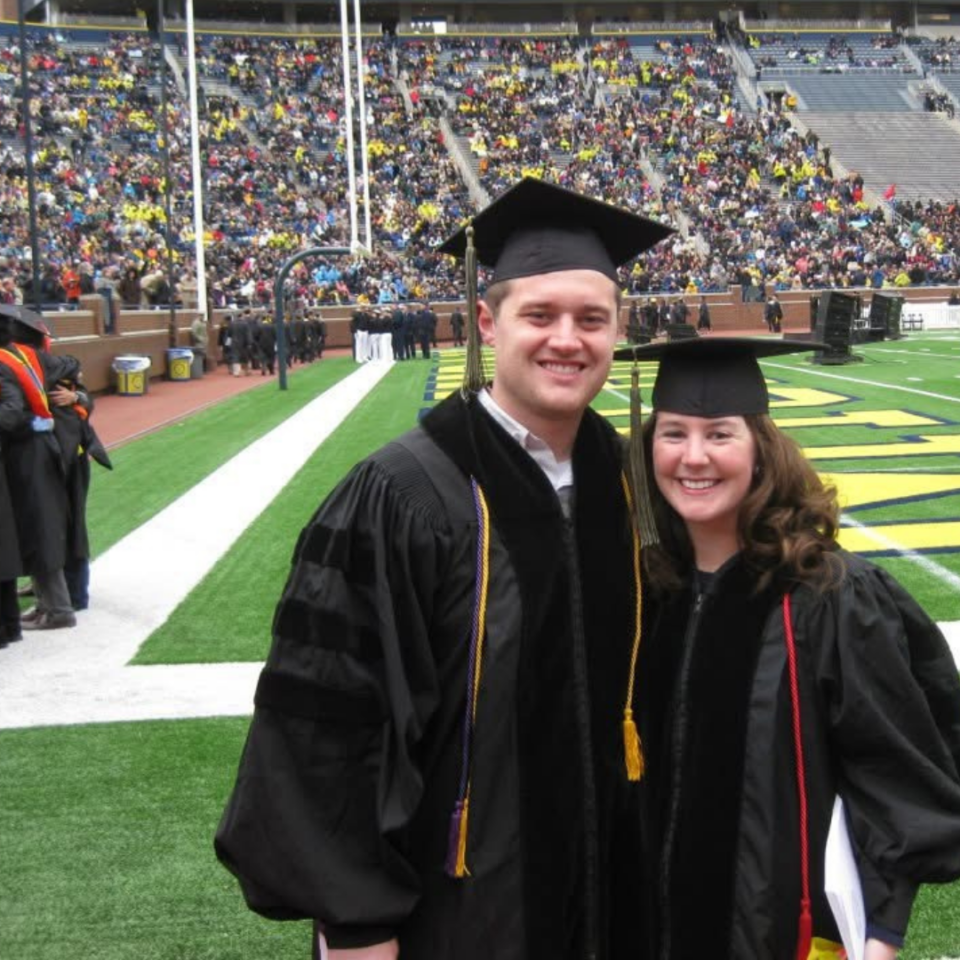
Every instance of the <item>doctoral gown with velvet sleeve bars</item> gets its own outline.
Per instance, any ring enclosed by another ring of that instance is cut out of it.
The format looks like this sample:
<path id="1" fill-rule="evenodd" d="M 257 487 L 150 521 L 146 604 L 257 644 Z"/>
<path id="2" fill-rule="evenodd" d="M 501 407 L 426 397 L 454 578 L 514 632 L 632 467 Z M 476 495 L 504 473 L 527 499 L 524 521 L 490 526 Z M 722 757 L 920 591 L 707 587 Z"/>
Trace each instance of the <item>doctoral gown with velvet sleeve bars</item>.
<path id="1" fill-rule="evenodd" d="M 621 485 L 621 441 L 602 419 L 588 410 L 574 448 L 575 507 L 569 521 L 541 468 L 474 401 L 455 396 L 437 406 L 417 428 L 360 464 L 330 496 L 300 536 L 290 577 L 275 616 L 273 645 L 257 690 L 255 710 L 236 785 L 217 833 L 217 854 L 236 876 L 251 909 L 277 919 L 315 918 L 332 946 L 358 946 L 398 937 L 403 960 L 627 959 L 635 956 L 640 863 L 636 787 L 625 778 L 622 730 L 635 610 L 629 518 Z M 445 873 L 450 820 L 460 783 L 470 626 L 474 605 L 478 526 L 469 477 L 480 482 L 492 523 L 489 595 L 477 717 L 472 745 L 472 779 L 465 876 L 456 880 Z"/>
<path id="2" fill-rule="evenodd" d="M 757 595 L 739 557 L 719 571 L 701 596 L 693 588 L 658 607 L 646 629 L 639 662 L 638 705 L 648 767 L 641 791 L 647 869 L 660 886 L 644 890 L 645 959 L 676 960 L 704 956 L 734 960 L 781 960 L 795 956 L 801 889 L 798 794 L 781 584 Z M 840 940 L 824 892 L 824 851 L 835 795 L 842 795 L 861 877 L 868 923 L 896 936 L 904 934 L 919 883 L 948 881 L 960 875 L 960 682 L 951 653 L 938 629 L 892 577 L 863 559 L 841 552 L 846 571 L 840 588 L 823 592 L 795 586 L 791 589 L 809 813 L 809 861 L 814 936 Z"/>

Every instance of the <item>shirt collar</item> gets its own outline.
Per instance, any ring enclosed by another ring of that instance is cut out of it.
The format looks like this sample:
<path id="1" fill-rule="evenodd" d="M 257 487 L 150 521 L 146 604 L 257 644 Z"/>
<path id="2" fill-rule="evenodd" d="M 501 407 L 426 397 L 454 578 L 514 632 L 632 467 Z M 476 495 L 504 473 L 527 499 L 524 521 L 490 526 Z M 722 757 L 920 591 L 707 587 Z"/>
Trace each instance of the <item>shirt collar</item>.
<path id="1" fill-rule="evenodd" d="M 548 444 L 505 411 L 494 399 L 488 388 L 479 390 L 478 396 L 479 402 L 490 415 L 532 458 L 543 471 L 556 491 L 573 486 L 572 460 L 559 461 Z"/>

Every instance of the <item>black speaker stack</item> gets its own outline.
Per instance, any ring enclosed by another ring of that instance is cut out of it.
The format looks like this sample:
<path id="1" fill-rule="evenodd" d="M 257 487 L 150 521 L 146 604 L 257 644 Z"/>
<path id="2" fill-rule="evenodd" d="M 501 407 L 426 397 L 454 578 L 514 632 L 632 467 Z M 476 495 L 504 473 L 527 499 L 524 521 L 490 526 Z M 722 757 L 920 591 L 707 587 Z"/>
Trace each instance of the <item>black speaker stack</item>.
<path id="1" fill-rule="evenodd" d="M 871 301 L 869 315 L 869 330 L 868 335 L 870 340 L 897 339 L 902 339 L 900 320 L 904 304 L 904 297 L 881 293 L 874 293 Z"/>
<path id="2" fill-rule="evenodd" d="M 699 336 L 695 327 L 690 324 L 679 323 L 675 324 L 668 324 L 666 329 L 668 342 L 696 338 Z"/>
<path id="3" fill-rule="evenodd" d="M 853 338 L 854 321 L 859 312 L 859 297 L 835 291 L 824 291 L 819 298 L 815 329 L 815 339 L 827 344 L 827 349 L 816 353 L 813 358 L 815 363 L 826 364 L 843 364 L 859 361 L 863 358 L 850 352 Z"/>

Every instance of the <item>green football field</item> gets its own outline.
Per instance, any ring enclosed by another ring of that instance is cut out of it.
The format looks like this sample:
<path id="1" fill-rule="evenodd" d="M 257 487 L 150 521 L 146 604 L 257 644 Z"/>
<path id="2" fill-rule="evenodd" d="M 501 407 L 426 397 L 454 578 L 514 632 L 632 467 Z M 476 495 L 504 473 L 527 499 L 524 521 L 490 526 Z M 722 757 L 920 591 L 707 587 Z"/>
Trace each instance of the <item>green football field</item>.
<path id="1" fill-rule="evenodd" d="M 266 922 L 246 911 L 233 879 L 214 861 L 211 839 L 235 772 L 247 723 L 243 717 L 157 721 L 0 730 L 0 959 L 5 960 L 201 960 L 270 960 L 309 956 L 309 926 Z M 764 363 L 776 419 L 796 437 L 816 466 L 838 486 L 844 507 L 843 543 L 892 571 L 937 621 L 949 626 L 960 619 L 960 336 L 926 334 L 856 349 L 863 362 L 841 366 L 815 366 L 797 356 Z M 356 460 L 416 423 L 418 415 L 459 384 L 463 357 L 459 351 L 442 351 L 437 362 L 397 364 L 257 518 L 135 655 L 138 666 L 262 661 L 270 642 L 270 623 L 297 534 L 323 497 Z M 116 471 L 96 474 L 88 513 L 96 551 L 100 553 L 355 368 L 346 358 L 326 361 L 291 378 L 291 391 L 253 390 L 113 452 Z M 960 956 L 960 889 L 959 885 L 923 889 L 903 957 L 913 960 Z M 595 406 L 624 429 L 627 423 L 629 369 L 618 364 Z M 653 370 L 643 372 L 643 386 L 652 384 Z"/>

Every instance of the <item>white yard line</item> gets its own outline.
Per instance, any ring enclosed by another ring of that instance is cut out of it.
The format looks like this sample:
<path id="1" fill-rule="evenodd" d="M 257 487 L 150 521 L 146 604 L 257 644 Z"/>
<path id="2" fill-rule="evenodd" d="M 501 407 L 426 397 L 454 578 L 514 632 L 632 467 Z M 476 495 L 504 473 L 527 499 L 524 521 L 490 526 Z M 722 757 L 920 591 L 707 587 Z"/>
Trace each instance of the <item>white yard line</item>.
<path id="1" fill-rule="evenodd" d="M 951 403 L 960 403 L 960 397 L 941 394 L 899 385 L 888 384 L 831 373 L 816 369 L 802 368 L 763 360 L 763 365 L 805 375 L 818 376 L 861 385 L 865 385 L 879 389 L 889 390 L 927 397 Z"/>
<path id="2" fill-rule="evenodd" d="M 93 607 L 79 614 L 77 628 L 25 634 L 25 640 L 0 652 L 0 728 L 116 721 L 249 714 L 260 664 L 126 666 L 149 635 L 164 623 L 183 600 L 300 469 L 319 446 L 386 374 L 392 364 L 370 362 L 326 391 L 271 432 L 255 442 L 96 560 L 92 565 Z"/>

